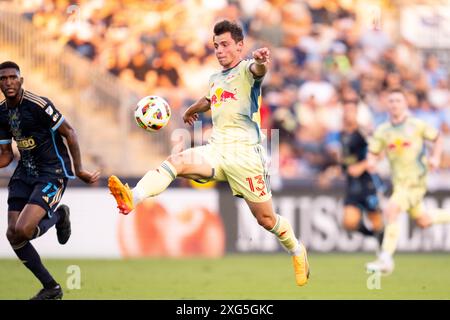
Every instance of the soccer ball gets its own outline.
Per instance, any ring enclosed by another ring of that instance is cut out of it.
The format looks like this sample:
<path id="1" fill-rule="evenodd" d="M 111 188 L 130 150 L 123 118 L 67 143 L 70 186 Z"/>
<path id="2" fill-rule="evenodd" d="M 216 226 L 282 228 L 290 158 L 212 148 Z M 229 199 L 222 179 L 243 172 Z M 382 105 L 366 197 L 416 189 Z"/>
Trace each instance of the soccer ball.
<path id="1" fill-rule="evenodd" d="M 138 126 L 148 131 L 152 132 L 157 131 L 166 126 L 169 120 L 171 115 L 171 111 L 168 103 L 162 98 L 158 96 L 146 96 L 138 102 L 134 113 L 136 122 Z"/>

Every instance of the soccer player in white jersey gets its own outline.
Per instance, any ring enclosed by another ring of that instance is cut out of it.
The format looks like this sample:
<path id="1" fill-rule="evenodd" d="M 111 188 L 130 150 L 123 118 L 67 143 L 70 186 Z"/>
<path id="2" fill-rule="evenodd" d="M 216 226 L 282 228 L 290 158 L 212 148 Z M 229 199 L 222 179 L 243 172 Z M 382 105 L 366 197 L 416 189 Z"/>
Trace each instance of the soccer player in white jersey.
<path id="1" fill-rule="evenodd" d="M 121 182 L 116 176 L 109 177 L 109 188 L 117 203 L 121 213 L 128 214 L 145 198 L 155 196 L 164 191 L 177 176 L 195 180 L 208 180 L 227 181 L 234 195 L 244 198 L 259 224 L 278 238 L 281 244 L 292 256 L 297 286 L 302 286 L 307 283 L 309 276 L 309 266 L 306 249 L 297 239 L 289 222 L 274 212 L 272 202 L 264 149 L 261 145 L 260 116 L 261 86 L 270 58 L 270 51 L 266 48 L 261 48 L 252 52 L 253 59 L 245 60 L 241 57 L 244 44 L 242 27 L 233 22 L 224 20 L 215 24 L 213 38 L 216 57 L 223 69 L 210 77 L 208 92 L 186 110 L 183 116 L 184 122 L 192 125 L 198 118 L 198 114 L 210 110 L 212 111 L 213 131 L 210 142 L 206 145 L 185 150 L 180 153 L 172 155 L 156 169 L 148 171 L 132 190 Z"/>

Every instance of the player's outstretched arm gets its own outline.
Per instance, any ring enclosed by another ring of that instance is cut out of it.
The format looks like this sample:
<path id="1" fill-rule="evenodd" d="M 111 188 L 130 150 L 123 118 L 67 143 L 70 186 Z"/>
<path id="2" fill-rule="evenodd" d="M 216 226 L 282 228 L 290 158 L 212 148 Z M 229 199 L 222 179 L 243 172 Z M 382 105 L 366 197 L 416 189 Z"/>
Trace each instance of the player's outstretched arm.
<path id="1" fill-rule="evenodd" d="M 74 167 L 76 176 L 82 180 L 83 182 L 91 184 L 96 182 L 99 179 L 100 173 L 99 171 L 91 172 L 83 169 L 81 159 L 81 155 L 77 136 L 75 131 L 65 119 L 64 121 L 58 129 L 58 131 L 67 141 L 68 146 L 74 163 Z"/>
<path id="2" fill-rule="evenodd" d="M 0 153 L 1 151 L 0 158 L 0 168 L 3 168 L 9 165 L 12 161 L 14 157 L 13 152 L 11 145 L 11 143 L 7 143 L 9 144 L 0 144 Z"/>
<path id="3" fill-rule="evenodd" d="M 252 55 L 255 62 L 250 66 L 250 70 L 255 77 L 262 77 L 266 74 L 267 70 L 267 65 L 270 61 L 270 51 L 269 49 L 264 47 L 265 48 L 260 48 L 254 51 L 253 51 Z"/>
<path id="4" fill-rule="evenodd" d="M 184 123 L 188 123 L 189 125 L 193 125 L 196 120 L 198 120 L 198 113 L 202 113 L 208 111 L 210 108 L 211 103 L 210 102 L 206 97 L 202 97 L 188 108 L 184 113 L 183 118 Z"/>

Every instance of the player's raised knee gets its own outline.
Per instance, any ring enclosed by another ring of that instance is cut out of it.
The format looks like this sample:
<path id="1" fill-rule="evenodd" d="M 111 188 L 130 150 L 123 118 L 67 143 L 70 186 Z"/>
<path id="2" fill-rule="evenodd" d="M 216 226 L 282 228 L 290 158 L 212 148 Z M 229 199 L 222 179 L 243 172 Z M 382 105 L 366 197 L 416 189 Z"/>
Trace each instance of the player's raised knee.
<path id="1" fill-rule="evenodd" d="M 14 244 L 16 236 L 15 234 L 15 230 L 12 228 L 8 228 L 6 233 L 6 237 L 11 244 Z"/>
<path id="2" fill-rule="evenodd" d="M 359 212 L 357 208 L 351 206 L 347 206 L 344 211 L 343 225 L 345 229 L 349 231 L 353 231 L 357 229 L 359 225 L 361 217 L 361 213 Z"/>
<path id="3" fill-rule="evenodd" d="M 31 240 L 35 231 L 35 227 L 28 225 L 17 225 L 15 229 L 15 235 L 16 239 L 22 240 Z"/>
<path id="4" fill-rule="evenodd" d="M 179 154 L 174 154 L 170 156 L 165 160 L 169 162 L 170 162 L 171 165 L 176 169 L 178 174 L 182 174 L 187 164 L 187 162 L 186 157 L 181 153 L 177 153 Z"/>
<path id="5" fill-rule="evenodd" d="M 378 214 L 372 218 L 370 214 L 369 216 L 369 220 L 370 220 L 372 224 L 372 228 L 374 232 L 379 232 L 383 230 L 384 226 L 383 220 L 382 219 L 381 214 Z"/>
<path id="6" fill-rule="evenodd" d="M 357 219 L 354 217 L 344 217 L 343 224 L 344 228 L 349 231 L 353 231 L 357 229 L 359 224 L 359 218 Z"/>
<path id="7" fill-rule="evenodd" d="M 262 217 L 257 217 L 257 220 L 258 224 L 267 230 L 271 230 L 275 225 L 276 221 L 274 217 L 268 216 L 260 216 Z"/>
<path id="8" fill-rule="evenodd" d="M 423 216 L 415 220 L 417 226 L 423 229 L 428 228 L 432 224 L 431 220 L 432 219 L 427 216 Z"/>
<path id="9" fill-rule="evenodd" d="M 198 165 L 202 164 L 201 159 L 192 152 L 182 152 L 170 156 L 165 160 L 168 162 L 176 169 L 178 175 L 179 174 L 185 174 L 192 170 L 192 169 L 197 167 Z"/>

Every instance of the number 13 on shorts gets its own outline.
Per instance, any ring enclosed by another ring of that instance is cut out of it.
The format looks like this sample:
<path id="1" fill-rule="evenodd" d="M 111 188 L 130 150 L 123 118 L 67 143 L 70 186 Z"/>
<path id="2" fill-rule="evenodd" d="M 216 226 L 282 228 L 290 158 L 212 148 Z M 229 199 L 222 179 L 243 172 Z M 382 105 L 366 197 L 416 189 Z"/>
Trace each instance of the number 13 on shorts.
<path id="1" fill-rule="evenodd" d="M 265 180 L 263 176 L 264 175 L 256 175 L 258 176 L 251 177 L 247 177 L 246 180 L 249 186 L 250 191 L 256 194 L 260 197 L 265 196 L 267 191 L 266 184 Z"/>

